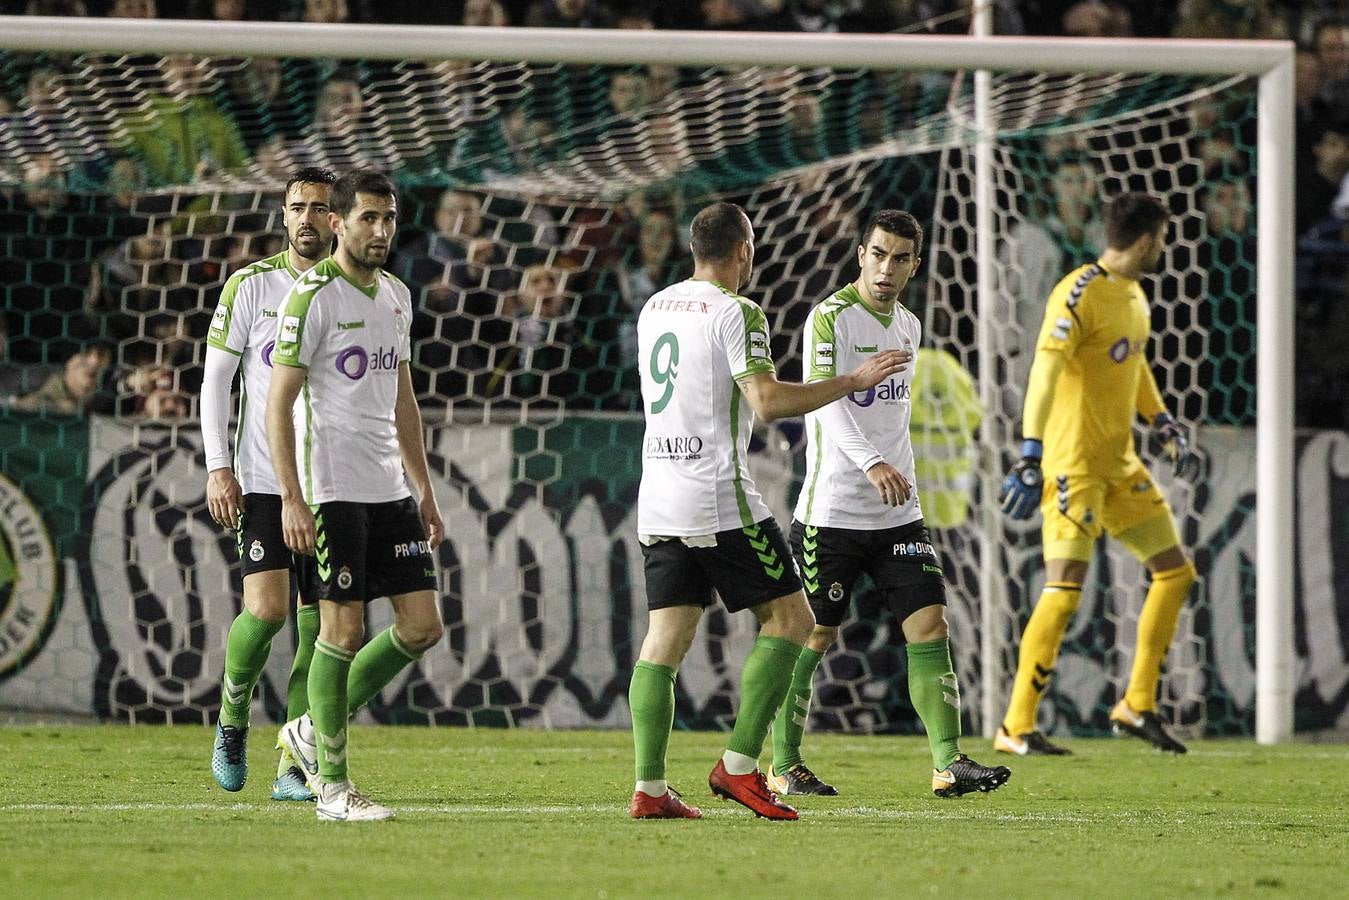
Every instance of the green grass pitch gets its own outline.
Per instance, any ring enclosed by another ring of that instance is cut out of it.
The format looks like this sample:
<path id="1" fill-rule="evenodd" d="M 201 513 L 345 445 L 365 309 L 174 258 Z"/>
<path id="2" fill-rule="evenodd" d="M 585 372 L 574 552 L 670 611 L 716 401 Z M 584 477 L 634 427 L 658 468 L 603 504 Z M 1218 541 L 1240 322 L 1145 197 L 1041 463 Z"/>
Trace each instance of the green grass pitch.
<path id="1" fill-rule="evenodd" d="M 73 726 L 0 727 L 0 883 L 6 896 L 385 896 L 658 898 L 971 897 L 1349 897 L 1349 746 L 1262 747 L 1235 741 L 1198 742 L 1186 758 L 1166 758 L 1131 740 L 1076 740 L 1074 758 L 1014 760 L 1012 782 L 994 794 L 941 802 L 929 794 L 927 743 L 919 738 L 808 736 L 808 759 L 842 796 L 801 800 L 798 823 L 769 823 L 709 796 L 705 779 L 726 738 L 716 733 L 675 733 L 669 755 L 671 783 L 705 811 L 704 821 L 633 822 L 625 814 L 632 783 L 628 733 L 357 727 L 352 732 L 353 776 L 371 796 L 400 810 L 391 823 L 319 823 L 312 805 L 267 800 L 275 768 L 274 725 L 258 726 L 251 737 L 249 784 L 230 795 L 214 786 L 208 767 L 212 731 L 201 727 Z M 993 758 L 987 742 L 971 740 L 965 746 L 980 761 Z"/>

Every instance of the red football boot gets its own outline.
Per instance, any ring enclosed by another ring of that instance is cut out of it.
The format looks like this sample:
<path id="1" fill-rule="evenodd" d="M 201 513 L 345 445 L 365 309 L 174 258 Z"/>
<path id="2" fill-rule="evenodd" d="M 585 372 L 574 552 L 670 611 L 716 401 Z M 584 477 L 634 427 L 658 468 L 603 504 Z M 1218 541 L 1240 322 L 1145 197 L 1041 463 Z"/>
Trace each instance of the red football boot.
<path id="1" fill-rule="evenodd" d="M 630 816 L 636 819 L 697 819 L 702 817 L 700 809 L 685 804 L 679 794 L 671 788 L 663 796 L 653 797 L 641 791 L 635 791 L 630 804 Z"/>
<path id="2" fill-rule="evenodd" d="M 798 814 L 795 808 L 782 802 L 768 787 L 764 774 L 758 769 L 746 775 L 731 775 L 726 771 L 723 760 L 719 760 L 709 776 L 709 785 L 714 795 L 740 803 L 761 817 L 774 820 L 798 820 Z"/>

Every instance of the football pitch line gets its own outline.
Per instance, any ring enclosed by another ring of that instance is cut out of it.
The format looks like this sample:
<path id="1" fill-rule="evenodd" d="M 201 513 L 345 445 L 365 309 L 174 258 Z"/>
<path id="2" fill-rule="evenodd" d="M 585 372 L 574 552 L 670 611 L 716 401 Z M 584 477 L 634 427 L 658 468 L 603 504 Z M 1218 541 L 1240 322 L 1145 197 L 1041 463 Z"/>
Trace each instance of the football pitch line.
<path id="1" fill-rule="evenodd" d="M 1172 826 L 1201 821 L 1208 827 L 1219 825 L 1223 830 L 1268 826 L 1269 821 L 1224 819 L 1218 824 L 1210 818 L 1128 810 L 1104 810 L 1094 814 L 1067 811 L 1006 813 L 987 800 L 987 809 L 973 805 L 982 801 L 974 798 L 965 802 L 942 802 L 925 809 L 886 809 L 864 806 L 833 808 L 824 806 L 802 809 L 803 819 L 825 822 L 843 820 L 904 821 L 960 818 L 1005 824 L 1062 825 L 1152 825 L 1165 818 Z M 30 812 L 60 812 L 77 814 L 202 812 L 247 813 L 266 815 L 290 815 L 310 809 L 307 804 L 263 801 L 226 803 L 189 802 L 27 803 L 0 804 L 0 814 Z M 544 805 L 451 804 L 395 806 L 397 813 L 429 817 L 485 816 L 568 816 L 601 814 L 626 819 L 626 805 L 616 804 Z M 744 818 L 748 812 L 728 803 L 714 805 L 711 799 L 700 804 L 705 818 Z"/>

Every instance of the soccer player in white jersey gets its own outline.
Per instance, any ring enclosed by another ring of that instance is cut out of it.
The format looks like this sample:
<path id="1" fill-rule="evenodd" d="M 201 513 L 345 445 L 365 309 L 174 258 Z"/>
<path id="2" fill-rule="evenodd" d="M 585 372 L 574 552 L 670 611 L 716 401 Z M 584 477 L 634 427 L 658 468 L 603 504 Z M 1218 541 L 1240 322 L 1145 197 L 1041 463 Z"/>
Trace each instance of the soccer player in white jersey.
<path id="1" fill-rule="evenodd" d="M 909 432 L 912 368 L 865 391 L 853 393 L 806 416 L 807 475 L 795 508 L 791 539 L 816 624 L 795 666 L 791 688 L 774 724 L 774 761 L 768 781 L 780 793 L 836 795 L 838 791 L 818 778 L 802 761 L 800 746 L 808 716 L 814 672 L 839 633 L 857 577 L 866 571 L 883 595 L 906 640 L 909 696 L 927 731 L 933 761 L 932 790 L 940 798 L 996 789 L 1011 777 L 1007 767 L 984 767 L 961 752 L 959 693 L 950 655 L 943 573 L 922 517 Z M 808 382 L 831 380 L 838 371 L 882 349 L 916 350 L 922 340 L 919 320 L 898 301 L 921 264 L 922 227 L 907 211 L 882 210 L 869 219 L 857 251 L 860 277 L 813 308 L 806 323 L 804 349 Z"/>
<path id="2" fill-rule="evenodd" d="M 639 366 L 646 423 L 637 525 L 644 557 L 649 626 L 631 679 L 629 695 L 636 759 L 636 783 L 629 810 L 633 818 L 700 818 L 700 810 L 685 804 L 666 782 L 666 751 L 673 721 L 676 673 L 715 590 L 729 611 L 751 610 L 760 623 L 760 634 L 742 668 L 739 710 L 728 747 L 708 778 L 713 794 L 741 803 L 764 818 L 794 820 L 798 812 L 773 795 L 756 763 L 769 727 L 788 689 L 795 664 L 814 623 L 785 539 L 751 480 L 745 461 L 754 413 L 766 421 L 803 414 L 850 393 L 867 391 L 903 369 L 912 360 L 912 351 L 896 348 L 873 355 L 850 374 L 807 384 L 779 383 L 770 354 L 766 319 L 758 306 L 736 293 L 749 279 L 754 253 L 752 226 L 741 207 L 719 202 L 700 211 L 692 223 L 693 278 L 656 292 L 645 304 L 638 319 Z"/>
<path id="3" fill-rule="evenodd" d="M 247 777 L 247 738 L 253 689 L 268 658 L 273 637 L 283 628 L 288 613 L 292 573 L 301 574 L 302 566 L 285 545 L 281 525 L 281 501 L 269 454 L 264 417 L 277 329 L 276 309 L 300 275 L 328 256 L 333 237 L 328 218 L 329 191 L 335 176 L 325 169 L 306 168 L 295 173 L 286 183 L 282 214 L 290 246 L 274 256 L 259 260 L 232 275 L 223 287 L 208 335 L 201 400 L 203 445 L 206 459 L 208 509 L 216 522 L 235 531 L 243 578 L 243 606 L 228 633 L 219 718 L 212 753 L 212 772 L 218 784 L 228 791 L 241 791 Z M 299 638 L 288 687 L 288 719 L 308 708 L 305 686 L 318 628 L 318 612 L 303 577 L 296 578 L 300 602 L 296 616 Z M 271 794 L 275 800 L 313 800 L 302 772 L 284 751 Z M 233 456 L 228 443 L 230 392 L 236 370 L 241 370 L 238 423 Z"/>
<path id="4" fill-rule="evenodd" d="M 442 637 L 433 551 L 444 535 L 426 458 L 422 424 L 409 373 L 412 308 L 409 289 L 382 269 L 396 231 L 397 203 L 392 183 L 381 173 L 359 168 L 338 178 L 332 188 L 329 218 L 338 242 L 333 255 L 300 278 L 278 309 L 280 323 L 267 409 L 268 434 L 282 502 L 285 543 L 295 552 L 314 556 L 321 625 L 308 682 L 309 713 L 282 726 L 280 740 L 305 769 L 318 799 L 317 815 L 324 820 L 373 820 L 393 818 L 394 810 L 372 802 L 354 788 L 348 776 L 348 717 Z M 395 624 L 364 644 L 365 601 L 388 596 L 394 609 Z M 301 393 L 304 430 L 298 437 L 290 412 Z"/>

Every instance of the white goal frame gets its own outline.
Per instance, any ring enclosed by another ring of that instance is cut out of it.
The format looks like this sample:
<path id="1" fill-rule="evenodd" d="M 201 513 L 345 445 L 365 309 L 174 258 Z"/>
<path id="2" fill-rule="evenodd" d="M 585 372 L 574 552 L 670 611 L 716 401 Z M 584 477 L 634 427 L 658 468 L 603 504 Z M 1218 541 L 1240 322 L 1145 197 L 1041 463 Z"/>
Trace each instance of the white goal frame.
<path id="1" fill-rule="evenodd" d="M 1256 740 L 1264 745 L 1290 740 L 1293 732 L 1294 686 L 1293 607 L 1294 466 L 1293 119 L 1294 50 L 1292 42 L 1149 39 L 1093 39 L 878 35 L 834 35 L 569 29 L 435 27 L 0 16 L 0 49 L 84 53 L 225 55 L 399 59 L 455 59 L 537 63 L 810 66 L 856 69 L 1015 71 L 1258 76 L 1257 311 L 1257 535 Z M 978 295 L 992 294 L 992 230 L 981 226 L 978 236 Z M 989 166 L 976 168 L 976 204 L 986 210 L 991 196 Z M 983 653 L 985 680 L 995 671 L 991 653 Z M 997 719 L 986 708 L 981 717 L 986 732 Z M 997 597 L 985 591 L 980 603 L 990 610 Z M 991 571 L 997 555 L 984 553 L 984 567 Z M 991 134 L 978 134 L 974 143 L 989 145 Z M 976 223 L 991 223 L 991 214 L 979 213 Z"/>

